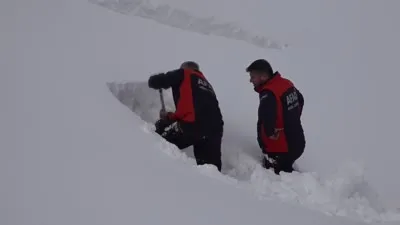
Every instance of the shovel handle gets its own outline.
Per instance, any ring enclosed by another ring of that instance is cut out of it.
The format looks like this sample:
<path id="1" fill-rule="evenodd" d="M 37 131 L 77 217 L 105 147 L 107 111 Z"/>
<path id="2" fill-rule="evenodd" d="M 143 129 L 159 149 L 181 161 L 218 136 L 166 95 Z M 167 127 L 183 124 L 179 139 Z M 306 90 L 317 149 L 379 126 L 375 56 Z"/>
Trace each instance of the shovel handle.
<path id="1" fill-rule="evenodd" d="M 160 99 L 162 108 L 161 109 L 162 112 L 166 112 L 164 99 L 163 94 L 163 93 L 162 89 L 159 89 Z"/>

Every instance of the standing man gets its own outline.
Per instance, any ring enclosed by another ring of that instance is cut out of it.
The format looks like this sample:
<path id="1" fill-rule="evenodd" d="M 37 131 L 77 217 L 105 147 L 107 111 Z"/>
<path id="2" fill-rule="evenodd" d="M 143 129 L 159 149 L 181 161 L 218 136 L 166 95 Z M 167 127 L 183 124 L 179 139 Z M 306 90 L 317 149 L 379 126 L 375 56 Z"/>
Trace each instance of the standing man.
<path id="1" fill-rule="evenodd" d="M 193 145 L 194 155 L 198 165 L 207 164 L 215 165 L 221 172 L 221 144 L 223 133 L 223 127 L 224 123 L 217 98 L 212 86 L 207 80 L 201 71 L 198 64 L 192 61 L 185 61 L 178 69 L 164 73 L 153 75 L 149 78 L 148 83 L 149 87 L 155 89 L 165 89 L 172 88 L 173 97 L 176 108 L 176 112 L 166 112 L 160 111 L 160 119 L 156 124 L 156 132 L 158 133 L 168 141 L 176 145 L 180 150 Z M 171 129 L 165 130 L 169 127 Z"/>
<path id="2" fill-rule="evenodd" d="M 259 93 L 260 104 L 258 109 L 257 138 L 260 147 L 265 156 L 263 159 L 263 164 L 266 169 L 272 168 L 277 175 L 280 171 L 289 172 L 293 171 L 293 164 L 304 152 L 306 142 L 303 129 L 301 122 L 301 118 L 304 102 L 303 96 L 290 80 L 283 78 L 279 72 L 273 72 L 272 68 L 269 62 L 263 59 L 258 59 L 251 63 L 246 69 L 250 76 L 250 82 L 253 83 L 255 91 Z"/>

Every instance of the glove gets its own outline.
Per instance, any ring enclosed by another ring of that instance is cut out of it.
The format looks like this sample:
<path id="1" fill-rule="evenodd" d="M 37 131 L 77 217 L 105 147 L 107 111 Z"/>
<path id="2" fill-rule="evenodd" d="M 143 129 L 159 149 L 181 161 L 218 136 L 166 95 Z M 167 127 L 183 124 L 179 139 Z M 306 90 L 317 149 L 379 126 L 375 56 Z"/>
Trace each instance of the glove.
<path id="1" fill-rule="evenodd" d="M 157 122 L 156 120 L 155 127 L 156 128 L 155 132 L 161 135 L 165 130 L 168 126 L 170 126 L 173 122 L 169 120 L 159 119 Z"/>
<path id="2" fill-rule="evenodd" d="M 269 137 L 269 138 L 273 140 L 278 140 L 280 135 L 280 132 L 283 131 L 283 128 L 275 128 L 274 133 L 275 134 Z"/>
<path id="3" fill-rule="evenodd" d="M 269 155 L 264 155 L 263 158 L 263 163 L 262 161 L 264 168 L 268 169 L 273 168 L 275 168 L 277 165 L 276 159 L 268 156 Z"/>

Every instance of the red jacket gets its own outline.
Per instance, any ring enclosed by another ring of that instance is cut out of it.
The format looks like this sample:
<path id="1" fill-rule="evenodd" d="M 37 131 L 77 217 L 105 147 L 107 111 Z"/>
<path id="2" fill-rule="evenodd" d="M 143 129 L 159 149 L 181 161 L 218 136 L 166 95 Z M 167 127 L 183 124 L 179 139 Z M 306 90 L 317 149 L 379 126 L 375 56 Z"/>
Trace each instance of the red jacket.
<path id="1" fill-rule="evenodd" d="M 260 103 L 258 113 L 258 124 L 257 122 L 258 139 L 260 146 L 265 153 L 286 153 L 298 148 L 304 148 L 305 142 L 304 134 L 300 118 L 301 116 L 304 103 L 304 99 L 301 93 L 296 89 L 291 81 L 282 77 L 277 71 L 270 80 L 256 89 L 260 96 Z"/>

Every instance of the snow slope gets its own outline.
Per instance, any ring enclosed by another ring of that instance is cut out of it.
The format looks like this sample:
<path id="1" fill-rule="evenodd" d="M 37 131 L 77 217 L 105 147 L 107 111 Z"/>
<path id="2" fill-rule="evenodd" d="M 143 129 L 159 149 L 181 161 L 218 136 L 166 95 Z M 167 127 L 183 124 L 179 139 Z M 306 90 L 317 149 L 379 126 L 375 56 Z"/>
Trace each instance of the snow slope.
<path id="1" fill-rule="evenodd" d="M 150 18 L 154 21 L 164 20 L 173 26 L 184 27 L 192 31 L 198 28 L 199 21 L 203 21 L 199 34 L 206 30 L 212 35 L 221 34 L 234 39 L 240 39 L 238 33 L 232 33 L 232 26 L 247 31 L 245 37 L 254 37 L 258 35 L 269 42 L 265 46 L 255 45 L 249 38 L 247 42 L 258 47 L 269 48 L 249 50 L 248 56 L 243 49 L 239 54 L 229 55 L 222 52 L 220 58 L 216 55 L 219 51 L 226 52 L 226 48 L 214 49 L 210 52 L 216 57 L 201 57 L 211 76 L 223 65 L 228 64 L 230 68 L 224 68 L 223 75 L 213 78 L 219 90 L 226 90 L 223 81 L 215 80 L 229 76 L 231 89 L 239 89 L 243 91 L 237 94 L 226 91 L 221 91 L 220 96 L 223 101 L 229 97 L 246 101 L 248 107 L 237 108 L 227 100 L 225 116 L 232 117 L 245 134 L 254 133 L 254 114 L 251 114 L 257 100 L 252 90 L 246 86 L 247 78 L 243 71 L 248 62 L 259 57 L 265 57 L 272 61 L 274 67 L 295 81 L 307 97 L 309 104 L 303 119 L 309 135 L 307 157 L 301 158 L 302 167 L 313 171 L 317 170 L 326 175 L 332 173 L 345 158 L 349 158 L 364 161 L 367 166 L 366 176 L 373 186 L 394 206 L 399 206 L 399 200 L 392 197 L 399 195 L 400 181 L 386 178 L 396 176 L 398 154 L 396 150 L 397 129 L 400 125 L 397 119 L 400 109 L 396 104 L 387 103 L 385 99 L 393 99 L 396 94 L 398 82 L 396 60 L 400 51 L 400 46 L 397 41 L 400 37 L 400 30 L 397 25 L 397 10 L 400 6 L 399 1 L 386 1 L 382 3 L 372 0 L 365 0 L 322 2 L 318 0 L 312 0 L 287 2 L 253 0 L 244 4 L 242 0 L 197 1 L 191 0 L 146 1 L 142 0 L 91 0 L 116 10 L 124 8 L 123 12 L 130 20 L 137 16 Z M 248 115 L 248 119 L 236 120 L 243 115 Z M 237 50 L 237 45 L 242 46 L 242 42 L 234 42 Z M 279 52 L 276 46 L 285 49 Z"/>
<path id="2" fill-rule="evenodd" d="M 381 124 L 363 125 L 364 118 L 369 120 L 378 110 L 361 101 L 357 106 L 347 104 L 352 101 L 376 95 L 359 91 L 372 86 L 383 96 L 391 93 L 395 78 L 385 77 L 389 81 L 384 88 L 367 83 L 377 79 L 368 68 L 356 66 L 362 64 L 373 65 L 357 58 L 356 64 L 348 64 L 351 56 L 346 54 L 339 56 L 339 40 L 331 49 L 322 41 L 312 42 L 299 34 L 300 40 L 281 39 L 298 45 L 283 51 L 261 48 L 249 42 L 204 35 L 172 28 L 144 18 L 126 16 L 88 2 L 48 0 L 26 1 L 1 1 L 1 4 L 1 96 L 2 103 L 1 130 L 0 177 L 2 184 L 0 191 L 0 224 L 188 224 L 263 224 L 267 223 L 286 224 L 358 224 L 364 221 L 398 223 L 400 213 L 388 205 L 389 201 L 374 195 L 376 191 L 393 193 L 392 204 L 398 206 L 399 182 L 396 178 L 394 142 L 387 141 L 390 136 L 367 130 L 381 131 Z M 151 125 L 142 120 L 152 121 L 158 108 L 157 93 L 144 87 L 149 74 L 174 68 L 188 58 L 199 61 L 205 73 L 213 84 L 220 99 L 226 124 L 223 147 L 224 176 L 209 167 L 195 167 L 193 159 L 186 156 L 154 134 Z M 275 67 L 294 80 L 304 92 L 308 101 L 304 119 L 309 141 L 308 153 L 299 162 L 300 167 L 308 172 L 300 174 L 285 174 L 279 177 L 261 169 L 257 163 L 258 151 L 254 131 L 257 99 L 243 70 L 248 63 L 258 57 L 268 57 Z M 141 104 L 132 109 L 139 114 L 133 113 L 115 98 L 118 94 L 130 102 L 132 93 L 141 93 L 134 99 Z M 336 64 L 352 71 L 346 83 L 334 76 Z M 364 160 L 371 171 L 365 172 L 362 166 L 352 161 L 344 167 L 339 162 L 348 157 Z M 397 46 L 386 48 L 386 41 L 370 47 L 378 52 L 393 53 Z M 375 136 L 387 144 L 380 151 L 381 156 L 374 160 L 376 142 Z M 361 82 L 365 86 L 337 93 L 338 87 L 349 88 Z M 391 72 L 390 60 L 376 65 Z M 272 32 L 276 38 L 286 33 L 277 29 Z M 389 131 L 398 122 L 383 123 Z M 172 7 L 184 7 L 177 1 L 170 1 Z M 382 121 L 397 113 L 394 107 Z M 352 140 L 346 135 L 363 131 Z M 330 175 L 330 170 L 341 167 L 337 174 Z M 360 117 L 356 117 L 363 108 L 369 109 Z M 321 90 L 319 83 L 330 84 Z M 342 48 L 352 53 L 348 44 Z M 365 60 L 372 60 L 372 54 L 368 54 Z M 390 187 L 386 188 L 378 187 L 380 183 Z M 241 27 L 249 23 L 243 19 Z M 238 5 L 232 4 L 230 12 Z M 378 107 L 382 102 L 372 102 Z M 366 157 L 359 155 L 365 150 Z M 255 5 L 263 3 L 253 0 Z M 398 33 L 389 36 L 394 39 Z"/>

